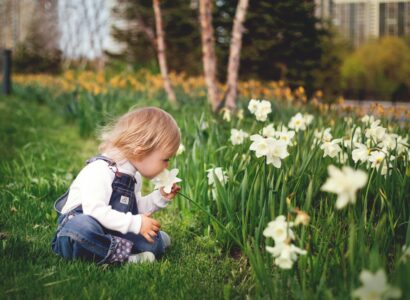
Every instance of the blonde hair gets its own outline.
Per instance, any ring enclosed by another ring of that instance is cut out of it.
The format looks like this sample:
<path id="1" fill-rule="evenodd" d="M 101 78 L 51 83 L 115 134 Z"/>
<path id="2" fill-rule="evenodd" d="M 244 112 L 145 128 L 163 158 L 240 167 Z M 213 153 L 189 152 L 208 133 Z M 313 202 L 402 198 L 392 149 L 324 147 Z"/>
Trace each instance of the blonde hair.
<path id="1" fill-rule="evenodd" d="M 168 113 L 156 107 L 147 107 L 133 110 L 120 117 L 117 121 L 113 122 L 102 129 L 100 135 L 101 144 L 99 145 L 99 149 L 102 153 L 107 152 L 111 153 L 115 161 L 135 159 L 137 160 L 142 159 L 155 150 L 161 150 L 170 157 L 176 153 L 180 144 L 180 131 L 174 118 Z"/>

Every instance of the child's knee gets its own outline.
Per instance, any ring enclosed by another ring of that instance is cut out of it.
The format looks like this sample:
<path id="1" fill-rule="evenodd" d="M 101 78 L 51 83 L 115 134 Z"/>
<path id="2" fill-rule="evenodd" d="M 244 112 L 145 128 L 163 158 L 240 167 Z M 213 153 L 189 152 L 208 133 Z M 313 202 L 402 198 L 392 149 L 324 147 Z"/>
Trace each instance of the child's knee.
<path id="1" fill-rule="evenodd" d="M 163 243 L 164 248 L 168 248 L 171 244 L 171 239 L 169 235 L 165 232 L 164 231 L 160 231 L 159 233 Z"/>
<path id="2" fill-rule="evenodd" d="M 72 259 L 73 257 L 73 242 L 70 238 L 69 236 L 61 236 L 59 237 L 54 239 L 53 243 L 52 244 L 52 248 L 55 253 L 67 259 Z"/>
<path id="3" fill-rule="evenodd" d="M 90 216 L 82 214 L 74 215 L 61 227 L 54 239 L 52 245 L 53 250 L 59 255 L 67 259 L 82 258 L 94 261 L 101 261 L 107 254 L 112 242 L 112 237 L 106 234 L 100 224 L 95 219 Z"/>
<path id="4" fill-rule="evenodd" d="M 156 257 L 157 259 L 161 257 L 165 254 L 165 250 L 170 246 L 171 240 L 170 242 L 170 237 L 165 232 L 161 231 L 158 234 L 157 238 L 155 239 L 155 243 L 153 244 L 152 251 Z"/>

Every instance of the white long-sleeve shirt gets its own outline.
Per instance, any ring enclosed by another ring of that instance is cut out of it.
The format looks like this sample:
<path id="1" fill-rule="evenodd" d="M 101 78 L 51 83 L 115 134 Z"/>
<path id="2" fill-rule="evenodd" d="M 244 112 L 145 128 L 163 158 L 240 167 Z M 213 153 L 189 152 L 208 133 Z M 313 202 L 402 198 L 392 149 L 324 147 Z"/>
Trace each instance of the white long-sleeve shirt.
<path id="1" fill-rule="evenodd" d="M 135 193 L 138 210 L 139 215 L 133 215 L 129 212 L 125 213 L 112 209 L 109 203 L 112 192 L 112 185 L 115 175 L 106 162 L 102 160 L 96 160 L 83 168 L 73 182 L 70 187 L 69 195 L 66 203 L 61 212 L 66 213 L 81 204 L 83 209 L 83 213 L 91 216 L 101 223 L 105 228 L 123 233 L 132 232 L 138 234 L 141 228 L 142 217 L 140 214 L 148 212 L 153 212 L 167 206 L 168 201 L 162 197 L 159 190 L 156 190 L 150 194 L 143 197 L 140 192 L 142 183 L 142 179 L 140 174 L 130 162 L 126 161 L 117 164 L 119 172 L 128 174 L 135 177 L 136 181 L 135 189 Z"/>

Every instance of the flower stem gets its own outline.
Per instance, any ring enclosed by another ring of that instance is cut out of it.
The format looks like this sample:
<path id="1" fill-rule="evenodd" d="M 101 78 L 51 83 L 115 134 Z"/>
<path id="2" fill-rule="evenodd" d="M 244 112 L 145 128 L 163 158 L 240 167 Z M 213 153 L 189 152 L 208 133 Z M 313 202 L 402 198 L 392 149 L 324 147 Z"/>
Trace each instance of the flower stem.
<path id="1" fill-rule="evenodd" d="M 375 171 L 375 169 L 373 169 L 370 176 L 367 186 L 365 195 L 364 204 L 364 219 L 365 227 L 367 224 L 367 210 L 368 194 L 372 178 Z"/>
<path id="2" fill-rule="evenodd" d="M 183 194 L 180 192 L 178 192 L 178 194 L 191 202 L 204 212 L 222 228 L 238 245 L 243 249 L 244 249 L 244 247 L 242 243 L 227 229 L 225 225 L 224 225 L 216 218 L 209 212 L 199 204 L 195 201 L 191 199 L 187 196 Z"/>

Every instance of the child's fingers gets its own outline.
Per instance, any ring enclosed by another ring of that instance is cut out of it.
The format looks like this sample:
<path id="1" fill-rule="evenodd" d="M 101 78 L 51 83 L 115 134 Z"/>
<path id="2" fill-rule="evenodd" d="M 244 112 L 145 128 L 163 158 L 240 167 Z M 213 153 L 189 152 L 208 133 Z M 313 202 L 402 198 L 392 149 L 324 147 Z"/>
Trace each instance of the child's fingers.
<path id="1" fill-rule="evenodd" d="M 145 216 L 150 217 L 151 217 L 152 213 L 151 211 L 144 213 Z"/>
<path id="2" fill-rule="evenodd" d="M 143 234 L 144 238 L 150 243 L 154 243 L 154 241 L 148 233 L 144 233 L 146 234 Z"/>
<path id="3" fill-rule="evenodd" d="M 153 225 L 152 228 L 153 231 L 158 232 L 160 230 L 160 226 L 157 226 Z"/>
<path id="4" fill-rule="evenodd" d="M 161 228 L 161 226 L 159 222 L 154 219 L 152 219 L 152 221 L 151 225 L 156 227 Z"/>
<path id="5" fill-rule="evenodd" d="M 176 193 L 181 190 L 181 187 L 175 184 L 174 185 L 172 188 L 172 192 L 175 193 Z"/>

